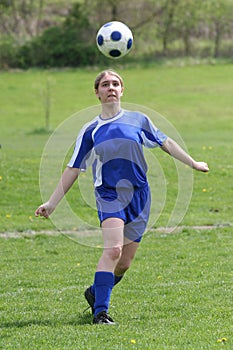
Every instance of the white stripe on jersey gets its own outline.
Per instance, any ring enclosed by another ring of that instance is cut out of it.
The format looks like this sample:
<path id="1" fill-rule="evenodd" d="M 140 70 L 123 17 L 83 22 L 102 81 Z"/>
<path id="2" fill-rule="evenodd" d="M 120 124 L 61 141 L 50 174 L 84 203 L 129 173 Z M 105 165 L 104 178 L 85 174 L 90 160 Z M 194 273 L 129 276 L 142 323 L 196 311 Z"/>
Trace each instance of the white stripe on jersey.
<path id="1" fill-rule="evenodd" d="M 140 112 L 122 110 L 122 111 L 112 118 L 107 119 L 103 119 L 99 116 L 95 117 L 91 122 L 86 124 L 81 130 L 78 136 L 74 152 L 68 166 L 80 168 L 84 171 L 88 166 L 92 165 L 93 177 L 94 177 L 95 187 L 102 186 L 110 188 L 116 188 L 118 183 L 125 179 L 126 187 L 129 183 L 135 187 L 142 187 L 147 181 L 146 177 L 147 167 L 143 153 L 143 146 L 150 148 L 160 146 L 167 137 L 167 136 L 154 126 L 150 119 Z"/>

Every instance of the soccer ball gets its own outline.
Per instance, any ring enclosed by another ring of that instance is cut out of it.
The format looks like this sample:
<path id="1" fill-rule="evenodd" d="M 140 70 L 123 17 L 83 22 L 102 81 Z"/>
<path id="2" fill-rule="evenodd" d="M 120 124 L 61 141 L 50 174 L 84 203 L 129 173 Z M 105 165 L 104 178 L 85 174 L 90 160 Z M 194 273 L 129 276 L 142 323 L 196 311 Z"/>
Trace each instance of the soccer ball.
<path id="1" fill-rule="evenodd" d="M 131 30 L 124 23 L 116 21 L 112 21 L 105 24 L 100 28 L 97 34 L 96 39 L 97 46 L 100 51 L 104 55 L 109 58 L 116 59 L 120 58 L 124 56 L 131 50 L 133 42 L 133 36 Z"/>

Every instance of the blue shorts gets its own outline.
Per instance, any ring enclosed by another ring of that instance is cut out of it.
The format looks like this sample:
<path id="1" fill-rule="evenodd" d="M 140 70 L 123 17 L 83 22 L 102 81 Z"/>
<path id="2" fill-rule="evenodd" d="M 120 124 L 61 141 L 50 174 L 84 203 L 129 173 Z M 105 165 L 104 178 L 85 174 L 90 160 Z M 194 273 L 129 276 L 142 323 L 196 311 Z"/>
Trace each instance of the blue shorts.
<path id="1" fill-rule="evenodd" d="M 151 199 L 149 187 L 147 183 L 143 188 L 137 189 L 117 189 L 117 191 L 114 189 L 108 189 L 101 187 L 95 189 L 96 200 L 99 219 L 101 224 L 105 219 L 112 217 L 121 219 L 125 222 L 124 229 L 124 236 L 131 240 L 131 241 L 140 242 L 145 231 L 149 219 Z"/>

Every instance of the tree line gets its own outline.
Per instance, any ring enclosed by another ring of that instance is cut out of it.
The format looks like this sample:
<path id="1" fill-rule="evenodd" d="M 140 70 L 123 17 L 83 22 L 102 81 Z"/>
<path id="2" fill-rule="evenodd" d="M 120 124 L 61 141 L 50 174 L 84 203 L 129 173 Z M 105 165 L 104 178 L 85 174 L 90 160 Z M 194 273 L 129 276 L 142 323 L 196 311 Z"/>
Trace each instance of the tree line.
<path id="1" fill-rule="evenodd" d="M 107 61 L 98 51 L 95 44 L 95 37 L 98 30 L 105 22 L 116 20 L 124 22 L 132 29 L 134 36 L 134 49 L 130 55 L 125 60 L 154 59 L 162 57 L 186 56 L 209 57 L 232 57 L 233 49 L 231 40 L 233 32 L 233 0 L 131 0 L 130 2 L 123 0 L 90 0 L 70 1 L 68 5 L 66 0 L 0 0 L 0 68 L 17 67 L 21 68 L 38 67 L 57 67 L 95 65 Z"/>

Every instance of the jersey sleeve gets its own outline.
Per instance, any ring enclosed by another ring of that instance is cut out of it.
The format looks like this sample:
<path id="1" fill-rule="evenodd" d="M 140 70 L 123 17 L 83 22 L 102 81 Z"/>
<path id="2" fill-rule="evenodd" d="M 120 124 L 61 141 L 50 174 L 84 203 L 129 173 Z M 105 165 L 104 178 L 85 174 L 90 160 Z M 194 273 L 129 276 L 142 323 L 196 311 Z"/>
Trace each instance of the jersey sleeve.
<path id="1" fill-rule="evenodd" d="M 144 117 L 143 124 L 141 134 L 141 136 L 143 140 L 143 145 L 148 148 L 154 148 L 158 146 L 162 147 L 163 142 L 167 139 L 167 135 L 166 135 L 154 125 L 150 119 L 146 116 Z"/>
<path id="2" fill-rule="evenodd" d="M 91 165 L 93 160 L 93 146 L 92 131 L 94 130 L 94 126 L 93 125 L 89 126 L 84 126 L 82 130 L 80 132 L 77 138 L 76 143 L 73 154 L 68 164 L 67 165 L 68 167 L 79 168 L 83 171 L 84 171 L 88 168 L 87 167 Z"/>

